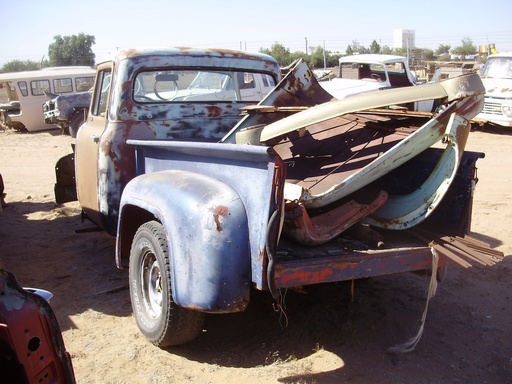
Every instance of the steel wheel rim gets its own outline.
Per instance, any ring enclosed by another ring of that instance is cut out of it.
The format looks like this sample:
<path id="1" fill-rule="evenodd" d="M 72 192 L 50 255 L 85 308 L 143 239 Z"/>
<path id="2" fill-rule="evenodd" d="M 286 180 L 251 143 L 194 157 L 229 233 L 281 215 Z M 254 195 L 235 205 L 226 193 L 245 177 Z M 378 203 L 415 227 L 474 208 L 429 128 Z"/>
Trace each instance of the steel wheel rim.
<path id="1" fill-rule="evenodd" d="M 143 303 L 148 314 L 153 318 L 158 318 L 162 312 L 163 292 L 161 271 L 156 257 L 152 251 L 148 250 L 144 253 L 142 260 L 141 277 L 141 281 L 143 296 Z"/>

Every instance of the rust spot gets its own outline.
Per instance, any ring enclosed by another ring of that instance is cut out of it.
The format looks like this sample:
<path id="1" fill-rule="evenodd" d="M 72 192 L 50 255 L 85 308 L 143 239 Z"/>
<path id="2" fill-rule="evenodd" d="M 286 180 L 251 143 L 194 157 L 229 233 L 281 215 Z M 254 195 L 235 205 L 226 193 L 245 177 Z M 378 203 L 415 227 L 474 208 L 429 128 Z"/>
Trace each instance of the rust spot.
<path id="1" fill-rule="evenodd" d="M 222 227 L 221 223 L 219 219 L 219 215 L 218 213 L 214 213 L 213 216 L 216 226 L 217 231 L 220 232 L 222 231 Z"/>
<path id="2" fill-rule="evenodd" d="M 221 116 L 222 110 L 222 109 L 216 106 L 206 106 L 206 108 L 208 112 L 208 118 L 217 118 Z"/>
<path id="3" fill-rule="evenodd" d="M 220 216 L 224 216 L 224 217 L 228 215 L 228 211 L 227 207 L 221 206 L 217 206 L 214 211 L 213 216 L 216 226 L 217 231 L 221 232 L 222 230 L 222 224 L 220 220 Z"/>
<path id="4" fill-rule="evenodd" d="M 227 207 L 221 206 L 215 208 L 215 214 L 217 214 L 223 216 L 227 216 L 228 212 L 228 211 Z"/>

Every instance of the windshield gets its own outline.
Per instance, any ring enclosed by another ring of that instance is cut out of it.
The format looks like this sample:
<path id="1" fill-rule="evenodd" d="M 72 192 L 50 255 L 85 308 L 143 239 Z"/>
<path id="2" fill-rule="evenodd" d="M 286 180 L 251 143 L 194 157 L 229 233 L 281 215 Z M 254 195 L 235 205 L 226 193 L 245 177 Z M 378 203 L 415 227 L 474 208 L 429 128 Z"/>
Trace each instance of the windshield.
<path id="1" fill-rule="evenodd" d="M 167 102 L 199 102 L 224 101 L 228 102 L 239 101 L 260 101 L 255 99 L 256 77 L 267 80 L 269 76 L 265 74 L 231 71 L 227 70 L 223 71 L 212 69 L 203 69 L 199 70 L 152 70 L 139 73 L 135 78 L 133 94 L 135 101 L 142 103 Z M 262 94 L 259 99 L 263 98 Z"/>
<path id="2" fill-rule="evenodd" d="M 512 58 L 506 58 L 502 57 L 500 58 L 489 58 L 486 63 L 483 69 L 482 68 L 481 76 L 485 77 L 498 78 L 512 78 Z"/>

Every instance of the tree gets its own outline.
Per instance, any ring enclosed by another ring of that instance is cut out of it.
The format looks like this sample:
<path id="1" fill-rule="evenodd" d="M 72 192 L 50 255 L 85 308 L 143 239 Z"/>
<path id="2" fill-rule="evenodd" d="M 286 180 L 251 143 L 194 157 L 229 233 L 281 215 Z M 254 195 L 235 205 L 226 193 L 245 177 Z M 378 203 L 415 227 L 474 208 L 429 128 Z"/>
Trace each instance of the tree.
<path id="1" fill-rule="evenodd" d="M 375 41 L 377 40 L 373 40 L 373 41 L 370 46 L 370 52 L 373 53 L 377 54 L 381 53 L 381 49 L 380 45 Z"/>
<path id="2" fill-rule="evenodd" d="M 381 50 L 381 53 L 384 54 L 391 54 L 393 53 L 393 49 L 386 45 L 384 45 Z"/>
<path id="3" fill-rule="evenodd" d="M 78 35 L 66 36 L 63 37 L 59 35 L 55 36 L 54 37 L 55 42 L 49 45 L 48 50 L 49 62 L 51 66 L 69 66 L 82 65 L 93 66 L 95 62 L 95 56 L 91 48 L 94 43 L 95 45 L 95 37 L 91 35 L 85 35 L 83 32 Z"/>
<path id="4" fill-rule="evenodd" d="M 312 49 L 311 53 L 309 57 L 309 62 L 312 67 L 317 68 L 323 68 L 324 66 L 324 49 L 322 46 L 318 46 L 313 49 Z M 325 63 L 327 66 L 327 62 L 330 55 L 329 52 L 325 51 Z"/>
<path id="5" fill-rule="evenodd" d="M 333 54 L 331 51 L 325 50 L 322 46 L 318 46 L 311 49 L 311 53 L 307 60 L 310 65 L 315 68 L 323 68 L 324 66 L 329 67 L 334 67 L 338 65 L 341 54 L 337 52 Z"/>
<path id="6" fill-rule="evenodd" d="M 453 53 L 457 55 L 460 55 L 462 60 L 464 60 L 466 55 L 473 55 L 477 53 L 477 49 L 475 45 L 473 45 L 472 41 L 469 37 L 465 37 L 461 40 L 462 44 L 462 45 L 453 49 L 452 52 Z"/>
<path id="7" fill-rule="evenodd" d="M 451 46 L 449 45 L 444 45 L 440 44 L 438 48 L 436 49 L 435 54 L 436 56 L 440 56 L 444 54 L 449 53 Z"/>
<path id="8" fill-rule="evenodd" d="M 401 56 L 407 57 L 408 53 L 408 49 L 406 48 L 394 48 L 393 50 L 393 54 Z"/>
<path id="9" fill-rule="evenodd" d="M 425 49 L 425 59 L 431 61 L 435 59 L 434 51 L 430 49 Z"/>
<path id="10" fill-rule="evenodd" d="M 357 53 L 361 53 L 367 51 L 367 50 L 364 46 L 360 45 L 358 41 L 354 39 L 350 47 L 353 54 Z M 348 48 L 347 49 L 348 51 Z"/>
<path id="11" fill-rule="evenodd" d="M 440 61 L 447 62 L 451 60 L 451 55 L 448 53 L 444 53 L 442 54 L 438 56 L 437 55 L 437 60 Z"/>
<path id="12" fill-rule="evenodd" d="M 1 73 L 17 72 L 31 70 L 36 70 L 40 69 L 40 63 L 33 61 L 29 60 L 23 61 L 18 60 L 14 60 L 4 64 L 2 68 L 0 70 Z"/>
<path id="13" fill-rule="evenodd" d="M 336 52 L 330 54 L 327 64 L 328 67 L 335 67 L 339 65 L 339 60 L 343 55 L 339 52 L 336 51 Z"/>
<path id="14" fill-rule="evenodd" d="M 272 45 L 270 49 L 260 48 L 260 52 L 269 55 L 273 57 L 278 61 L 281 66 L 286 66 L 292 63 L 293 61 L 291 54 L 289 49 L 284 47 L 282 44 L 276 42 Z"/>

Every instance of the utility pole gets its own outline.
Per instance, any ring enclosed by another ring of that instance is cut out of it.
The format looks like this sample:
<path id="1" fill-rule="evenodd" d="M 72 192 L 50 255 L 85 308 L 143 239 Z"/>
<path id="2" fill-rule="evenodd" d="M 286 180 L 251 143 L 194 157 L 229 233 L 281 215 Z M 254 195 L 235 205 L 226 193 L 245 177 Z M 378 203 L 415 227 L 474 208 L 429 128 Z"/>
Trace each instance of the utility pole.
<path id="1" fill-rule="evenodd" d="M 306 56 L 308 53 L 308 44 L 307 37 L 305 37 L 306 49 Z"/>
<path id="2" fill-rule="evenodd" d="M 323 55 L 324 65 L 324 69 L 326 69 L 326 59 L 325 44 L 325 39 L 323 42 Z"/>

